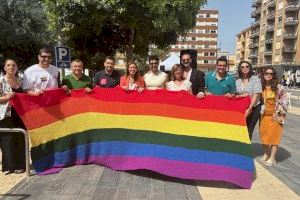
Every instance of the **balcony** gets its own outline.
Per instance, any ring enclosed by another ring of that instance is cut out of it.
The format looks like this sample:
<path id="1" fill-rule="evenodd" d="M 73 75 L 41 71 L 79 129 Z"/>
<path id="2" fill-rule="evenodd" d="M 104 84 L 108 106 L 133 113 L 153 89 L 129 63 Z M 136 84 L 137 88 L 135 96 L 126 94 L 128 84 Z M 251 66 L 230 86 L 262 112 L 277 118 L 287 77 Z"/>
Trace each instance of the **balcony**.
<path id="1" fill-rule="evenodd" d="M 286 6 L 286 7 L 285 11 L 287 12 L 288 11 L 298 11 L 300 6 L 299 7 L 299 2 L 290 2 L 292 3 L 288 3 Z"/>
<path id="2" fill-rule="evenodd" d="M 249 49 L 257 48 L 258 47 L 258 43 L 252 43 L 254 44 L 249 44 Z"/>
<path id="3" fill-rule="evenodd" d="M 293 33 L 286 33 L 286 31 L 283 35 L 283 38 L 286 39 L 296 39 L 297 37 L 297 32 Z"/>
<path id="4" fill-rule="evenodd" d="M 272 51 L 273 53 L 272 49 L 266 49 L 264 53 L 265 56 L 272 56 Z"/>
<path id="5" fill-rule="evenodd" d="M 286 17 L 285 24 L 286 26 L 291 25 L 297 25 L 298 23 L 298 19 L 295 17 L 288 17 L 287 19 Z"/>
<path id="6" fill-rule="evenodd" d="M 272 8 L 276 6 L 275 1 L 276 0 L 269 0 L 268 4 L 267 5 L 268 8 Z"/>
<path id="7" fill-rule="evenodd" d="M 275 20 L 275 12 L 273 11 L 271 12 L 269 12 L 267 16 L 267 20 Z"/>
<path id="8" fill-rule="evenodd" d="M 255 27 L 260 25 L 260 20 L 256 21 L 255 21 L 251 23 L 251 27 Z"/>
<path id="9" fill-rule="evenodd" d="M 288 65 L 294 65 L 297 63 L 293 60 L 283 60 L 281 64 Z"/>
<path id="10" fill-rule="evenodd" d="M 254 59 L 258 57 L 258 53 L 256 52 L 252 53 L 251 53 L 249 57 L 250 59 Z"/>
<path id="11" fill-rule="evenodd" d="M 252 7 L 256 7 L 260 5 L 261 5 L 262 0 L 253 0 L 252 3 Z"/>
<path id="12" fill-rule="evenodd" d="M 296 47 L 294 46 L 285 46 L 287 47 L 283 47 L 282 50 L 284 53 L 292 53 L 296 52 Z"/>
<path id="13" fill-rule="evenodd" d="M 270 39 L 266 39 L 265 42 L 267 44 L 272 44 L 273 42 L 273 38 L 268 38 Z"/>
<path id="14" fill-rule="evenodd" d="M 272 65 L 272 61 L 270 60 L 265 60 L 265 65 Z"/>
<path id="15" fill-rule="evenodd" d="M 259 9 L 261 8 L 257 9 L 251 12 L 251 17 L 254 18 L 258 17 L 261 13 L 261 9 Z"/>
<path id="16" fill-rule="evenodd" d="M 273 24 L 268 24 L 266 28 L 266 32 L 273 32 L 275 27 L 275 25 Z"/>

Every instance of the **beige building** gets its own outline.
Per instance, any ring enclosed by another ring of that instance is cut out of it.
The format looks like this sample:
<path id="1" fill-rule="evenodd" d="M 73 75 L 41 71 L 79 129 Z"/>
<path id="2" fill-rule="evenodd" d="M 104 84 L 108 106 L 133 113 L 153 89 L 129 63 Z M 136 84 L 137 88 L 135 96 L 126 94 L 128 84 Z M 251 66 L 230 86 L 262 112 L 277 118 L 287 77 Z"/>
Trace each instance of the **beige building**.
<path id="1" fill-rule="evenodd" d="M 170 53 L 175 52 L 180 57 L 180 51 L 186 49 L 191 49 L 197 51 L 197 68 L 204 71 L 214 70 L 217 57 L 217 52 L 218 30 L 218 20 L 219 14 L 218 10 L 204 10 L 200 9 L 197 15 L 196 22 L 196 26 L 184 37 L 179 37 L 176 44 L 171 46 Z"/>
<path id="2" fill-rule="evenodd" d="M 250 37 L 252 40 L 250 59 L 252 60 L 252 64 L 258 67 L 262 67 L 271 65 L 281 70 L 286 69 L 294 69 L 300 66 L 300 41 L 299 34 L 300 30 L 299 21 L 299 0 L 255 0 L 251 3 L 255 10 L 251 13 L 251 17 L 255 19 L 251 27 L 251 33 Z"/>
<path id="3" fill-rule="evenodd" d="M 251 31 L 251 27 L 248 28 L 242 31 L 236 35 L 236 44 L 235 61 L 235 65 L 237 66 L 239 62 L 243 60 L 250 61 L 250 46 L 251 48 L 256 45 L 254 44 L 253 44 L 251 39 L 250 38 Z"/>

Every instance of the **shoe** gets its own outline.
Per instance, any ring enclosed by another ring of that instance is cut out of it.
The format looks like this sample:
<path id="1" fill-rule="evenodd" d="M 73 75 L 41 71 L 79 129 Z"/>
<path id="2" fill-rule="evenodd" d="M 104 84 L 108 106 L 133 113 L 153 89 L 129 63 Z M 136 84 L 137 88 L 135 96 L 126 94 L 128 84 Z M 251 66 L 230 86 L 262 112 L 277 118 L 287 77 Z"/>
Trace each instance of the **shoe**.
<path id="1" fill-rule="evenodd" d="M 272 160 L 267 160 L 264 164 L 267 166 L 271 167 L 275 165 L 276 163 L 276 161 L 275 160 L 271 161 Z"/>
<path id="2" fill-rule="evenodd" d="M 268 157 L 264 155 L 265 156 L 262 156 L 259 160 L 262 162 L 266 162 L 269 158 Z"/>
<path id="3" fill-rule="evenodd" d="M 18 169 L 20 170 L 15 170 L 14 173 L 16 174 L 20 174 L 25 172 L 25 170 L 23 169 Z"/>

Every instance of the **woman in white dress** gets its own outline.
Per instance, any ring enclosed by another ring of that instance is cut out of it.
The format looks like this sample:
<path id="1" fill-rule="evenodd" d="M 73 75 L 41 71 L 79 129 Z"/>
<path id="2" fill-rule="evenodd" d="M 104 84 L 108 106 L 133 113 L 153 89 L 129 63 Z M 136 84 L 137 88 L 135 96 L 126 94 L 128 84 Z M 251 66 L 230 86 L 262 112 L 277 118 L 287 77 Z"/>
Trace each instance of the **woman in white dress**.
<path id="1" fill-rule="evenodd" d="M 172 91 L 182 91 L 182 90 L 186 91 L 190 94 L 192 94 L 191 86 L 192 84 L 189 80 L 185 79 L 184 80 L 183 73 L 184 73 L 183 68 L 178 64 L 174 64 L 171 71 L 171 81 L 167 83 L 167 90 Z"/>

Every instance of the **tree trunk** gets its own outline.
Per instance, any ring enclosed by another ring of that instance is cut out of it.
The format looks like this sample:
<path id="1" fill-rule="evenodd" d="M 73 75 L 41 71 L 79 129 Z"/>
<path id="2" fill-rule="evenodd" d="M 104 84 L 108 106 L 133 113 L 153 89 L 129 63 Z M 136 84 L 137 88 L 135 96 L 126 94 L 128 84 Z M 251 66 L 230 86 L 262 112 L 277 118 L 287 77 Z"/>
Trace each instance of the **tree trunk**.
<path id="1" fill-rule="evenodd" d="M 129 38 L 130 40 L 128 46 L 127 44 L 126 53 L 127 62 L 130 61 L 134 60 L 133 59 L 133 52 L 134 48 L 133 44 L 135 32 L 135 30 L 133 29 L 130 30 L 130 34 Z"/>

